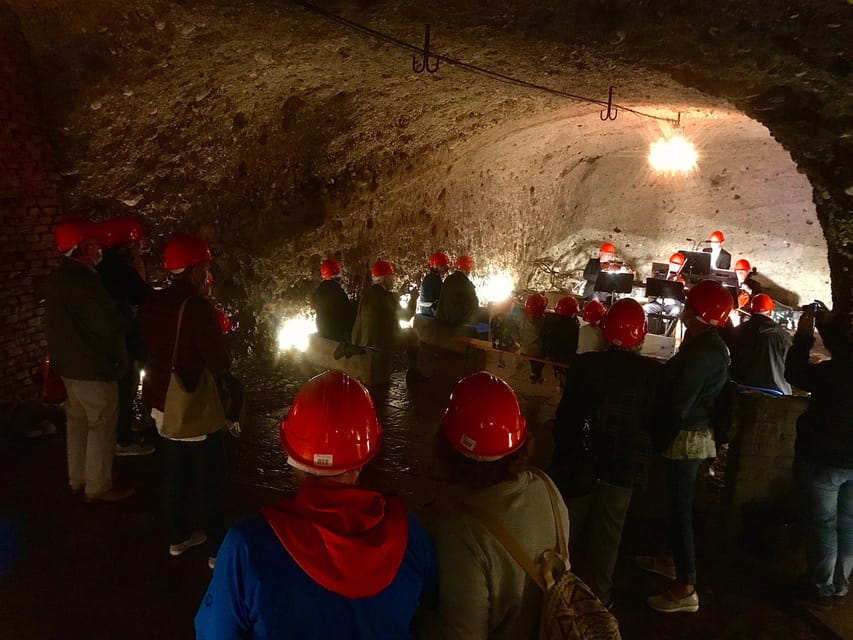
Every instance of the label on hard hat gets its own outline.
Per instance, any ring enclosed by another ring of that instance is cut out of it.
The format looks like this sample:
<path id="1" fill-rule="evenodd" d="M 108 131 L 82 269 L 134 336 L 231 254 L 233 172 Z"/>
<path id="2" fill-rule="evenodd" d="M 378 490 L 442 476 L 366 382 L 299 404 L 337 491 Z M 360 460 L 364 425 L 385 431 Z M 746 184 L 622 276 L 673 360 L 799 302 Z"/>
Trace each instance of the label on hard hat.
<path id="1" fill-rule="evenodd" d="M 472 451 L 476 448 L 476 441 L 468 436 L 463 434 L 460 439 L 460 442 L 467 450 Z"/>
<path id="2" fill-rule="evenodd" d="M 324 467 L 329 467 L 333 466 L 333 454 L 314 454 L 314 465 Z"/>

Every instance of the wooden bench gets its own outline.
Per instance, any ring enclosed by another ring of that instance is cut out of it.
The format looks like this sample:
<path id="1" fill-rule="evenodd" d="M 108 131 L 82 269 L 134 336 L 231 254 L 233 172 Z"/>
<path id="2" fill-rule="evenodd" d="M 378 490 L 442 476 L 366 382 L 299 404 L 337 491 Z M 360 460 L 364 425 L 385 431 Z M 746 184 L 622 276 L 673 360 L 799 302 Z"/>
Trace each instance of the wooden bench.
<path id="1" fill-rule="evenodd" d="M 391 368 L 390 355 L 375 349 L 367 349 L 366 353 L 335 359 L 334 354 L 340 344 L 336 341 L 325 338 L 314 333 L 309 335 L 309 346 L 305 353 L 306 358 L 318 367 L 343 371 L 369 386 L 386 383 L 390 380 Z"/>

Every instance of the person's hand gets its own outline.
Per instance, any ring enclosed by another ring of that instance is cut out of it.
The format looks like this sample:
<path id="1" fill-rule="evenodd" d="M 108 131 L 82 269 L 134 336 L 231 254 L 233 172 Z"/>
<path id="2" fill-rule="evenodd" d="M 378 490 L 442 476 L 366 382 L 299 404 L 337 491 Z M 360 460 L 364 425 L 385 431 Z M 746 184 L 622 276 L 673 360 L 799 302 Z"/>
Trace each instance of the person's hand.
<path id="1" fill-rule="evenodd" d="M 804 310 L 799 320 L 796 333 L 804 335 L 813 335 L 815 324 L 815 311 L 813 307 L 810 307 L 806 310 Z"/>

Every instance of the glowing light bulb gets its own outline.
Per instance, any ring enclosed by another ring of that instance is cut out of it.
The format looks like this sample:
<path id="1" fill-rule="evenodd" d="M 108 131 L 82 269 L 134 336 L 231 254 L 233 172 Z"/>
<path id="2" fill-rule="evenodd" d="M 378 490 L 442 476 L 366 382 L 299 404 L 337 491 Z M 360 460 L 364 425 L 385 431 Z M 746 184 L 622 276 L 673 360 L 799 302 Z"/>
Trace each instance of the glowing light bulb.
<path id="1" fill-rule="evenodd" d="M 694 145 L 682 136 L 674 136 L 668 139 L 662 138 L 651 144 L 648 160 L 653 169 L 659 172 L 672 174 L 679 173 L 687 173 L 696 168 L 698 155 Z"/>
<path id="2" fill-rule="evenodd" d="M 316 332 L 316 326 L 315 315 L 303 312 L 298 315 L 283 319 L 280 325 L 277 335 L 277 344 L 280 351 L 296 350 L 302 352 L 306 351 L 309 345 L 309 335 Z"/>

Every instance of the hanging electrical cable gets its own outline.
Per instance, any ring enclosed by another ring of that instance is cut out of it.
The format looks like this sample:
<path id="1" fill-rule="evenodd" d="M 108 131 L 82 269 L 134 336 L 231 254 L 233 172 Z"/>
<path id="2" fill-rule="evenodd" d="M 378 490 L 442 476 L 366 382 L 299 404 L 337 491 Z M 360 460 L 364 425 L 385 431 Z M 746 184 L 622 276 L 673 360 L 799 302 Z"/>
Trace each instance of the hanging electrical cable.
<path id="1" fill-rule="evenodd" d="M 655 115 L 612 102 L 612 86 L 607 101 L 579 95 L 524 80 L 462 61 L 430 50 L 429 45 L 429 26 L 426 27 L 425 41 L 423 49 L 395 37 L 340 16 L 304 0 L 290 0 L 295 4 L 314 13 L 351 29 L 368 35 L 376 39 L 423 56 L 423 67 L 418 69 L 413 60 L 413 68 L 417 73 L 426 70 L 431 73 L 437 71 L 437 64 L 433 67 L 428 67 L 430 58 L 450 65 L 512 85 L 544 92 L 571 100 L 605 107 L 607 116 L 601 120 L 614 120 L 617 109 L 639 116 L 669 123 L 676 127 L 680 126 L 680 113 L 674 118 Z"/>

